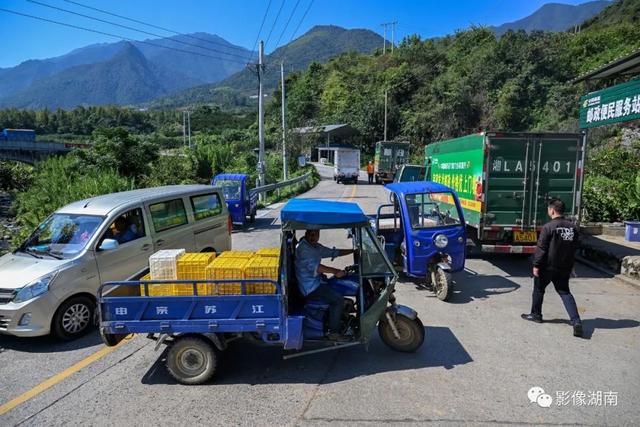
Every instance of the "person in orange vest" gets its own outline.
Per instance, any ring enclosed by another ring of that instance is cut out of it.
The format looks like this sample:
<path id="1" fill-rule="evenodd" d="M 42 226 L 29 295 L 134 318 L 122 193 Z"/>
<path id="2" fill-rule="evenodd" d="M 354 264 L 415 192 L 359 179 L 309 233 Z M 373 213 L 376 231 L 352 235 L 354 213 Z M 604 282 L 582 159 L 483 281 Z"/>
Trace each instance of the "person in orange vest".
<path id="1" fill-rule="evenodd" d="M 368 182 L 369 184 L 373 184 L 374 169 L 374 165 L 372 161 L 369 161 L 367 167 L 368 178 Z"/>

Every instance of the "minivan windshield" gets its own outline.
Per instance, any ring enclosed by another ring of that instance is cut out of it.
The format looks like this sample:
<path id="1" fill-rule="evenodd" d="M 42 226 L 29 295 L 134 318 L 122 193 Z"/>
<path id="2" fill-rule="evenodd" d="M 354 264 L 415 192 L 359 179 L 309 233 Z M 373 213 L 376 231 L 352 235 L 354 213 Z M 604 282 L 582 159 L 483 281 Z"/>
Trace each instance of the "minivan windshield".
<path id="1" fill-rule="evenodd" d="M 71 257 L 83 250 L 92 237 L 103 220 L 103 217 L 90 215 L 72 214 L 53 214 L 42 223 L 38 227 L 34 232 L 18 249 L 19 252 L 25 252 L 37 256 L 42 256 L 44 255 L 59 259 Z"/>
<path id="2" fill-rule="evenodd" d="M 220 180 L 215 182 L 215 185 L 221 187 L 223 191 L 224 196 L 226 200 L 241 200 L 241 181 L 235 180 Z"/>
<path id="3" fill-rule="evenodd" d="M 410 224 L 414 229 L 440 227 L 445 226 L 458 225 L 461 223 L 457 208 L 452 194 L 448 192 L 441 192 L 437 193 L 429 193 L 407 194 L 405 197 Z"/>

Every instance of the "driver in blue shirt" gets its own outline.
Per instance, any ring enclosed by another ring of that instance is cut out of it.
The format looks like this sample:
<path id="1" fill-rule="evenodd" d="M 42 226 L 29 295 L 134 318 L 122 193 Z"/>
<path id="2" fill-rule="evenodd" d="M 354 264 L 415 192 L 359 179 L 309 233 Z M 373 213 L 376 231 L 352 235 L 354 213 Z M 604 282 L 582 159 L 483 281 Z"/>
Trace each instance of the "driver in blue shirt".
<path id="1" fill-rule="evenodd" d="M 346 277 L 347 273 L 343 270 L 323 265 L 321 261 L 324 257 L 333 259 L 337 257 L 351 254 L 355 251 L 351 249 L 331 249 L 319 244 L 320 230 L 306 230 L 304 238 L 301 239 L 296 248 L 296 255 L 295 270 L 300 290 L 307 299 L 320 300 L 329 304 L 329 329 L 326 337 L 332 340 L 341 340 L 345 339 L 340 332 L 341 318 L 344 306 L 344 296 L 331 287 L 338 281 L 352 281 L 353 277 Z M 334 274 L 331 278 L 327 280 L 325 274 Z"/>

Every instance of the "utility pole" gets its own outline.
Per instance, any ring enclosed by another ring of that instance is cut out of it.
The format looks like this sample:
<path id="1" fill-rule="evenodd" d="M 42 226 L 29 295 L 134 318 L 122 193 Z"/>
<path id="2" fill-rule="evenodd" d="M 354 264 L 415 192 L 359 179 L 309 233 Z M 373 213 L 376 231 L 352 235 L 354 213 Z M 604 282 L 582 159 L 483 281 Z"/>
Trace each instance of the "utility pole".
<path id="1" fill-rule="evenodd" d="M 183 127 L 182 125 L 183 131 L 183 147 L 186 146 L 186 113 L 183 109 Z"/>
<path id="2" fill-rule="evenodd" d="M 391 42 L 392 40 L 391 48 L 391 52 L 393 52 L 394 48 L 394 42 L 395 26 L 397 23 L 397 21 L 393 21 L 391 22 L 383 23 L 380 25 L 384 28 L 383 32 L 384 36 L 383 37 L 383 56 L 386 52 L 386 41 L 387 27 L 391 25 Z"/>
<path id="3" fill-rule="evenodd" d="M 384 23 L 380 25 L 382 25 L 384 30 L 383 31 L 383 56 L 386 52 L 386 35 L 387 23 Z"/>
<path id="4" fill-rule="evenodd" d="M 384 136 L 383 140 L 387 142 L 387 121 L 388 101 L 388 92 L 385 88 L 384 99 Z"/>
<path id="5" fill-rule="evenodd" d="M 190 115 L 190 111 L 187 111 L 188 132 L 188 145 L 190 150 L 192 146 L 191 143 L 191 134 Z"/>
<path id="6" fill-rule="evenodd" d="M 285 90 L 284 67 L 283 62 L 281 62 L 281 95 L 282 129 L 282 145 L 283 167 L 283 179 L 285 182 L 288 178 L 288 167 L 286 147 L 286 132 L 285 109 Z"/>
<path id="7" fill-rule="evenodd" d="M 397 23 L 397 21 L 393 21 L 391 24 L 392 28 L 391 33 L 391 40 L 392 42 L 391 49 L 392 54 L 394 50 L 395 39 L 394 37 L 395 33 L 395 27 Z"/>
<path id="8" fill-rule="evenodd" d="M 265 166 L 264 161 L 265 153 L 264 128 L 263 85 L 263 77 L 264 67 L 263 63 L 264 49 L 264 42 L 260 40 L 259 49 L 258 74 L 259 86 L 258 102 L 259 106 L 259 147 L 258 170 L 260 186 L 264 186 L 266 184 L 265 179 Z M 260 199 L 264 202 L 264 193 L 260 193 Z"/>

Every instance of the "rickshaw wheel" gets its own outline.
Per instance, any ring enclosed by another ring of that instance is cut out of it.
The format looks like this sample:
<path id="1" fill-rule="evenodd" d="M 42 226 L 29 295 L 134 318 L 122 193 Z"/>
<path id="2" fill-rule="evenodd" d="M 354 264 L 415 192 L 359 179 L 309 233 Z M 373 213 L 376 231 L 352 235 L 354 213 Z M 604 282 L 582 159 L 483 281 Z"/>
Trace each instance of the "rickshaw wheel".
<path id="1" fill-rule="evenodd" d="M 393 330 L 389 322 L 385 320 L 379 322 L 378 327 L 379 334 L 382 340 L 387 346 L 396 351 L 403 352 L 415 352 L 423 344 L 425 336 L 425 331 L 421 320 L 417 317 L 413 320 L 407 317 L 400 315 L 396 315 L 395 322 L 400 337 L 398 338 L 394 335 Z"/>
<path id="2" fill-rule="evenodd" d="M 210 379 L 215 373 L 217 366 L 217 354 L 215 349 L 211 343 L 202 338 L 191 336 L 178 338 L 171 346 L 167 355 L 166 366 L 170 375 L 181 384 L 190 385 L 202 384 Z"/>
<path id="3" fill-rule="evenodd" d="M 433 284 L 433 288 L 436 294 L 437 298 L 443 301 L 448 301 L 452 294 L 453 290 L 452 275 L 438 267 L 435 273 L 435 283 Z"/>

